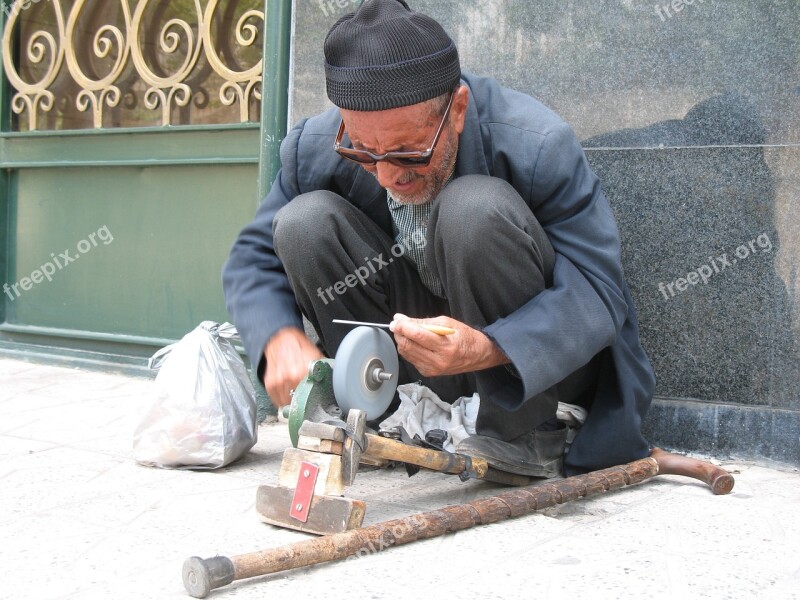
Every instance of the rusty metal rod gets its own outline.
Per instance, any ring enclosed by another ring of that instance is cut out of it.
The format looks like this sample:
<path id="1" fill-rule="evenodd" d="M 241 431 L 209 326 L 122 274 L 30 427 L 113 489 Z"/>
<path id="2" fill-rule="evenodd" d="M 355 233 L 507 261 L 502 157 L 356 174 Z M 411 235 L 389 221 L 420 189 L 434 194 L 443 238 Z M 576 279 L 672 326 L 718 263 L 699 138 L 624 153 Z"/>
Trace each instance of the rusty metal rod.
<path id="1" fill-rule="evenodd" d="M 568 478 L 560 481 L 519 488 L 497 495 L 385 522 L 362 528 L 308 540 L 272 549 L 230 557 L 219 556 L 208 559 L 193 557 L 186 560 L 183 569 L 183 579 L 187 592 L 195 598 L 205 598 L 211 591 L 235 581 L 341 559 L 351 556 L 378 552 L 399 545 L 521 516 L 535 511 L 642 482 L 661 473 L 685 475 L 706 482 L 717 495 L 731 492 L 734 481 L 730 474 L 712 464 L 654 449 L 650 457 L 627 464 Z"/>

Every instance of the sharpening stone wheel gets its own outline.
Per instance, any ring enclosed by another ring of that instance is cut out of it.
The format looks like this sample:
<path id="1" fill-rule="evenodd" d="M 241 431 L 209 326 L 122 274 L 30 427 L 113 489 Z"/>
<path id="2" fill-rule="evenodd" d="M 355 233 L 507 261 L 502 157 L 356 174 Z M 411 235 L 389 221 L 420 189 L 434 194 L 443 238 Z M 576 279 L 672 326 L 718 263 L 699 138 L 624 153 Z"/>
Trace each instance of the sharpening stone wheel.
<path id="1" fill-rule="evenodd" d="M 345 413 L 353 408 L 365 411 L 368 420 L 375 420 L 384 413 L 391 403 L 397 386 L 399 370 L 399 360 L 393 340 L 385 331 L 371 327 L 358 327 L 350 332 L 342 341 L 336 354 L 333 372 L 333 389 L 337 404 Z"/>

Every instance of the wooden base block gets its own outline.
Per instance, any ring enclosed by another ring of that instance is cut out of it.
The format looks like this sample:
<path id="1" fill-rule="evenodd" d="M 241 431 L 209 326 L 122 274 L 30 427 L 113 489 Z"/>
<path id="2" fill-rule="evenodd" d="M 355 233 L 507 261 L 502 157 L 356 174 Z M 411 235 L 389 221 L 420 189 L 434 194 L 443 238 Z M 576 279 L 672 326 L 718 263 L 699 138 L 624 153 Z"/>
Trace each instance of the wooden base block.
<path id="1" fill-rule="evenodd" d="M 342 478 L 342 459 L 340 455 L 322 453 L 292 448 L 285 449 L 279 475 L 279 485 L 294 490 L 297 485 L 302 462 L 308 462 L 318 466 L 319 468 L 314 491 L 315 495 L 341 495 L 346 487 Z"/>
<path id="2" fill-rule="evenodd" d="M 281 486 L 261 485 L 257 491 L 256 510 L 261 520 L 272 525 L 320 535 L 338 533 L 361 527 L 365 516 L 366 506 L 363 501 L 338 496 L 318 495 L 313 496 L 307 522 L 303 523 L 289 515 L 295 489 Z"/>

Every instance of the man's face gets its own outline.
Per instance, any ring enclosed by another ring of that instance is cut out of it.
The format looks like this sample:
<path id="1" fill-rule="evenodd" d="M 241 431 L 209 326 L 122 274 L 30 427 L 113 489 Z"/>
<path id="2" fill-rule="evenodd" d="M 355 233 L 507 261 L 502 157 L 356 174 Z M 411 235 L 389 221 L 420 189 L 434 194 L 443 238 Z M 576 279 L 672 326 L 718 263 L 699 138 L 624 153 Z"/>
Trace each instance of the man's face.
<path id="1" fill-rule="evenodd" d="M 441 112 L 433 111 L 429 102 L 390 110 L 365 112 L 341 109 L 341 113 L 347 134 L 354 148 L 381 154 L 394 151 L 423 151 L 430 147 L 443 116 Z M 455 93 L 451 110 L 429 165 L 422 168 L 404 168 L 382 160 L 373 166 L 361 165 L 376 177 L 381 186 L 390 191 L 393 198 L 404 204 L 424 204 L 434 199 L 444 186 L 456 160 L 459 136 L 463 129 L 469 95 L 468 88 L 461 86 Z"/>

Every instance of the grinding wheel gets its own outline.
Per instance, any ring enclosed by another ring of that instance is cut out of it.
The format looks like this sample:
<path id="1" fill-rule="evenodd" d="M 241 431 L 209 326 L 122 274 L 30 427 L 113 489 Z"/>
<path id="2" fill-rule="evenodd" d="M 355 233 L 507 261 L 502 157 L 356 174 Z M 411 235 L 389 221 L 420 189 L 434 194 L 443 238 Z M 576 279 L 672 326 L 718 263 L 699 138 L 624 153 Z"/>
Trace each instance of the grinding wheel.
<path id="1" fill-rule="evenodd" d="M 371 327 L 358 327 L 350 332 L 342 341 L 336 354 L 333 372 L 333 389 L 337 403 L 345 413 L 354 408 L 365 412 L 368 420 L 375 420 L 384 413 L 392 401 L 397 385 L 399 369 L 398 355 L 393 341 L 387 333 L 379 329 Z"/>

